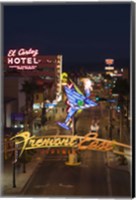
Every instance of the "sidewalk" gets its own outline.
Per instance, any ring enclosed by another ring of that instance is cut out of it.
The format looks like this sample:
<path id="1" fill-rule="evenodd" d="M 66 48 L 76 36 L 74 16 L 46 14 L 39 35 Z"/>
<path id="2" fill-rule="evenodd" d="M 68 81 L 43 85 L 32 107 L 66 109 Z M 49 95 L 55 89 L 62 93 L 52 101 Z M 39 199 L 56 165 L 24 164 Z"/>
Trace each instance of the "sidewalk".
<path id="1" fill-rule="evenodd" d="M 126 164 L 120 164 L 119 159 L 119 157 L 113 153 L 111 152 L 107 152 L 107 154 L 106 163 L 107 167 L 118 170 L 122 170 L 126 172 L 131 173 L 130 165 L 130 161 L 128 158 Z"/>
<path id="2" fill-rule="evenodd" d="M 33 157 L 31 161 L 32 162 L 27 163 L 26 166 L 26 173 L 23 173 L 22 166 L 20 168 L 16 167 L 16 186 L 17 187 L 13 188 L 13 171 L 12 161 L 6 161 L 5 165 L 3 166 L 2 173 L 2 192 L 2 196 L 15 196 L 19 195 L 19 194 L 23 189 L 26 184 L 32 175 L 35 171 L 39 163 L 42 162 L 42 156 L 39 156 L 39 152 L 37 152 Z"/>

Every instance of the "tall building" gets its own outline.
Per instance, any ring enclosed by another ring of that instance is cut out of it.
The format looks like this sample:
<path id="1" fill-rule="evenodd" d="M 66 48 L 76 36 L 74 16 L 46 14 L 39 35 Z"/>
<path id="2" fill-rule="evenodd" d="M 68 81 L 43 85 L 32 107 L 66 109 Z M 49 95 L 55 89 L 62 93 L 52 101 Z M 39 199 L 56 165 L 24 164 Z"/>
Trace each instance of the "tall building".
<path id="1" fill-rule="evenodd" d="M 25 80 L 29 80 L 33 79 L 37 82 L 39 80 L 43 82 L 46 89 L 47 87 L 48 89 L 48 95 L 53 95 L 52 99 L 53 98 L 57 99 L 60 98 L 61 92 L 61 84 L 62 62 L 62 55 L 48 55 L 42 56 L 38 54 L 38 50 L 28 49 L 30 50 L 21 49 L 17 50 L 9 50 L 8 54 L 4 58 L 4 95 L 5 107 L 4 111 L 5 115 L 5 126 L 7 126 L 6 122 L 8 117 L 8 127 L 11 124 L 9 119 L 13 112 L 20 113 L 25 104 L 25 94 L 20 92 L 22 85 Z M 11 104 L 13 104 L 13 99 L 17 101 L 16 102 L 16 106 L 14 106 L 10 105 L 9 99 L 12 99 L 12 103 Z M 40 96 L 39 100 L 41 101 L 42 94 L 41 94 L 37 96 Z M 7 103 L 8 101 L 8 105 L 7 107 Z M 8 106 L 8 111 L 7 109 Z"/>
<path id="2" fill-rule="evenodd" d="M 105 59 L 105 65 L 106 63 L 105 70 L 106 74 L 111 75 L 114 73 L 114 68 L 113 63 L 114 65 L 114 59 Z"/>
<path id="3" fill-rule="evenodd" d="M 4 76 L 9 77 L 28 77 L 38 79 L 36 78 L 44 80 L 45 84 L 47 83 L 47 84 L 51 82 L 55 85 L 54 90 L 55 90 L 54 93 L 56 94 L 56 98 L 58 98 L 61 93 L 61 83 L 62 63 L 62 55 L 57 55 L 53 56 L 51 55 L 47 56 L 43 56 L 37 55 L 37 57 L 33 57 L 29 55 L 28 55 L 21 57 L 22 56 L 16 57 L 10 57 L 6 56 L 4 59 Z M 23 59 L 28 59 L 24 61 Z"/>

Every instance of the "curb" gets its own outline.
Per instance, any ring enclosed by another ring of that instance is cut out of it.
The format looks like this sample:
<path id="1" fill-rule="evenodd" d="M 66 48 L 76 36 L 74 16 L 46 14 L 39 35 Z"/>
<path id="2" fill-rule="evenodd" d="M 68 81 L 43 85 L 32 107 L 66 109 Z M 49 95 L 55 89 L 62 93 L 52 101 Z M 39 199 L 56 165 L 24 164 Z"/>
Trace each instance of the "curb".
<path id="1" fill-rule="evenodd" d="M 116 158 L 115 157 L 110 155 L 110 157 L 107 153 L 106 163 L 105 161 L 106 166 L 113 169 L 122 171 L 130 173 L 130 171 L 128 165 L 122 165 L 122 166 L 118 164 Z"/>
<path id="2" fill-rule="evenodd" d="M 29 175 L 29 177 L 22 189 L 20 191 L 21 195 L 24 195 L 29 185 L 33 179 L 34 176 L 37 170 L 39 165 L 42 161 L 40 161 L 36 166 L 31 175 L 30 177 Z"/>
<path id="3" fill-rule="evenodd" d="M 124 171 L 125 172 L 130 173 L 129 169 L 124 169 L 120 166 L 115 166 L 111 165 L 108 163 L 106 163 L 106 166 L 109 168 L 116 170 Z"/>
<path id="4" fill-rule="evenodd" d="M 4 189 L 3 187 L 3 191 L 2 193 L 3 197 L 7 197 L 11 196 L 14 197 L 18 195 L 21 196 L 22 194 L 22 192 L 29 181 L 36 171 L 39 165 L 43 160 L 42 158 L 40 161 L 36 159 L 36 160 L 34 159 L 28 169 L 24 175 L 25 177 L 22 183 L 22 184 L 21 186 L 19 182 L 19 185 L 17 181 L 17 185 L 14 189 L 12 186 L 10 188 Z M 33 162 L 37 162 L 33 168 L 30 166 L 33 165 Z"/>
<path id="5" fill-rule="evenodd" d="M 106 166 L 112 169 L 123 171 L 129 173 L 130 173 L 129 166 L 130 165 L 122 165 L 122 166 L 118 164 L 115 156 L 110 153 L 107 152 L 106 157 L 106 163 L 105 161 Z"/>

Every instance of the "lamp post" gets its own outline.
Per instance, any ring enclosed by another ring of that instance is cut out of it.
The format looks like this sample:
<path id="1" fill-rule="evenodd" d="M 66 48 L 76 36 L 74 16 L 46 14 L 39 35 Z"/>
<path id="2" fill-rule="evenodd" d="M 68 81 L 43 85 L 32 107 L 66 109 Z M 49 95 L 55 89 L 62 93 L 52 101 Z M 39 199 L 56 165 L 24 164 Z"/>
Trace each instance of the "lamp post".
<path id="1" fill-rule="evenodd" d="M 11 165 L 13 165 L 13 188 L 16 188 L 16 163 L 15 162 Z"/>
<path id="2" fill-rule="evenodd" d="M 13 188 L 16 188 L 16 164 L 18 157 L 17 147 L 15 143 L 14 145 L 14 155 L 13 159 L 14 159 L 12 163 L 13 169 Z"/>
<path id="3" fill-rule="evenodd" d="M 109 119 L 110 123 L 109 134 L 110 139 L 112 140 L 112 107 L 110 103 L 109 109 L 110 107 L 109 112 Z"/>
<path id="4" fill-rule="evenodd" d="M 72 135 L 76 134 L 75 133 L 75 121 L 74 116 L 73 114 L 72 121 Z"/>
<path id="5" fill-rule="evenodd" d="M 23 161 L 23 173 L 26 173 L 26 152 L 24 150 Z"/>

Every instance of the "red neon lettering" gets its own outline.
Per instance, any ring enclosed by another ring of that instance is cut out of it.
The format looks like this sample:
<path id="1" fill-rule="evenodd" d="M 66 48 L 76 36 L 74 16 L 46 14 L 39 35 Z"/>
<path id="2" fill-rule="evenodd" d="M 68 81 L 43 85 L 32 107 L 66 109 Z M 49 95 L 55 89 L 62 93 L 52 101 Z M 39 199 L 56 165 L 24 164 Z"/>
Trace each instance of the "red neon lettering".
<path id="1" fill-rule="evenodd" d="M 33 50 L 31 47 L 29 50 L 27 50 L 22 48 L 18 51 L 18 55 L 21 56 L 28 55 L 32 55 L 32 57 L 34 57 L 38 55 L 38 49 Z"/>
<path id="2" fill-rule="evenodd" d="M 9 50 L 8 55 L 6 56 L 10 57 L 14 57 L 16 54 L 16 50 L 11 50 L 13 49 Z"/>
<path id="3" fill-rule="evenodd" d="M 21 57 L 22 64 L 25 64 L 25 62 L 27 58 L 25 57 Z"/>
<path id="4" fill-rule="evenodd" d="M 32 66 L 24 66 L 14 65 L 10 65 L 9 68 L 15 68 L 19 70 L 33 70 L 37 68 L 38 67 L 34 65 Z"/>
<path id="5" fill-rule="evenodd" d="M 38 66 L 17 66 L 15 67 L 19 70 L 32 70 L 36 68 Z"/>
<path id="6" fill-rule="evenodd" d="M 27 64 L 32 64 L 32 58 L 30 57 L 28 58 L 27 59 Z"/>
<path id="7" fill-rule="evenodd" d="M 7 64 L 13 64 L 13 58 L 8 58 L 7 62 L 9 63 Z"/>
<path id="8" fill-rule="evenodd" d="M 10 57 L 12 58 L 7 58 L 7 63 L 10 64 L 18 64 L 16 65 L 21 64 L 23 64 L 21 65 L 26 64 L 26 65 L 29 64 L 27 65 L 35 64 L 39 64 L 40 60 L 35 59 L 37 58 L 27 57 L 14 57 L 16 58 Z"/>
<path id="9" fill-rule="evenodd" d="M 38 64 L 41 60 L 38 60 L 37 62 L 36 58 L 33 58 L 33 60 L 34 64 Z"/>
<path id="10" fill-rule="evenodd" d="M 20 64 L 21 61 L 20 58 L 16 57 L 14 60 L 15 65 L 16 64 Z"/>

